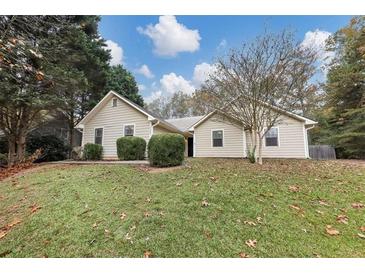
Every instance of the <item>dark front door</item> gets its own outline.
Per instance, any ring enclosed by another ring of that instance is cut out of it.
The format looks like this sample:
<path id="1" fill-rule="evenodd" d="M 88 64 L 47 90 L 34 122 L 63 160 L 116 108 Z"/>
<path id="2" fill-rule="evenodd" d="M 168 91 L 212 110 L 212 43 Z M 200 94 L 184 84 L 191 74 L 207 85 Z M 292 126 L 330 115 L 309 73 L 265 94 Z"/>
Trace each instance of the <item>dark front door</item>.
<path id="1" fill-rule="evenodd" d="M 188 157 L 193 157 L 193 146 L 194 148 L 193 141 L 193 137 L 189 137 L 188 140 Z"/>

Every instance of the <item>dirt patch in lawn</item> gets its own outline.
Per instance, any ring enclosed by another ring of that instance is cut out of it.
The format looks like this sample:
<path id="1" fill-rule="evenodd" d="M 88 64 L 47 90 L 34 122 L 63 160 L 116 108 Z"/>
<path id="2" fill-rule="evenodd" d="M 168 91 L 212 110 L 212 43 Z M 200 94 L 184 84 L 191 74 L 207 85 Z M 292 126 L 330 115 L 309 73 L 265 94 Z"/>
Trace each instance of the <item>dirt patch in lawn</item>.
<path id="1" fill-rule="evenodd" d="M 345 165 L 359 167 L 365 167 L 365 160 L 361 160 L 349 159 L 350 160 L 342 159 L 338 159 L 340 160 L 335 160 L 335 162 L 339 162 Z"/>
<path id="2" fill-rule="evenodd" d="M 185 166 L 181 165 L 182 166 L 166 167 L 153 167 L 146 165 L 140 165 L 142 166 L 137 166 L 135 167 L 137 170 L 153 174 L 164 173 L 173 171 L 185 168 Z"/>
<path id="3" fill-rule="evenodd" d="M 30 173 L 42 171 L 46 169 L 54 168 L 63 169 L 69 168 L 73 165 L 59 164 L 54 164 L 45 163 L 41 164 L 34 164 L 21 166 L 17 166 L 9 168 L 4 168 L 0 169 L 0 182 L 4 181 L 6 179 L 12 179 Z"/>

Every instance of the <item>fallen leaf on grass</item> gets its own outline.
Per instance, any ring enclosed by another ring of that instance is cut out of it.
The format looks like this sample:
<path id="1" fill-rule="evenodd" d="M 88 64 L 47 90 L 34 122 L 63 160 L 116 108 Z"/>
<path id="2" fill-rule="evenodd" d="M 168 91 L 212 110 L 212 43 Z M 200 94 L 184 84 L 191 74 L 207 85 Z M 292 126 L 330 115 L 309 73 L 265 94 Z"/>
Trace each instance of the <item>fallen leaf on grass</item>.
<path id="1" fill-rule="evenodd" d="M 299 192 L 299 188 L 300 187 L 296 186 L 292 185 L 294 186 L 289 186 L 289 190 L 292 192 Z"/>
<path id="2" fill-rule="evenodd" d="M 209 204 L 207 200 L 205 198 L 201 203 L 202 207 L 207 207 Z"/>
<path id="3" fill-rule="evenodd" d="M 252 221 L 244 221 L 244 224 L 247 224 L 251 226 L 256 226 L 256 223 Z"/>
<path id="4" fill-rule="evenodd" d="M 0 239 L 1 239 L 6 236 L 7 232 L 8 231 L 0 231 Z"/>
<path id="5" fill-rule="evenodd" d="M 332 236 L 335 236 L 340 234 L 340 232 L 336 229 L 331 226 L 332 225 L 327 225 L 326 228 L 326 233 Z"/>
<path id="6" fill-rule="evenodd" d="M 206 230 L 204 230 L 204 234 L 206 237 L 206 238 L 210 240 L 211 238 L 212 240 L 212 235 L 210 231 Z"/>
<path id="7" fill-rule="evenodd" d="M 364 204 L 360 203 L 352 203 L 351 207 L 352 205 L 352 207 L 357 209 L 364 208 Z"/>
<path id="8" fill-rule="evenodd" d="M 126 218 L 127 214 L 123 212 L 122 212 L 120 216 L 120 219 L 123 220 Z"/>
<path id="9" fill-rule="evenodd" d="M 145 251 L 144 254 L 144 258 L 148 258 L 152 257 L 152 252 L 150 251 Z"/>
<path id="10" fill-rule="evenodd" d="M 245 242 L 245 243 L 248 247 L 253 248 L 255 248 L 257 244 L 257 240 L 252 240 L 250 239 Z"/>
<path id="11" fill-rule="evenodd" d="M 348 224 L 348 217 L 345 215 L 338 215 L 336 219 L 339 223 Z"/>
<path id="12" fill-rule="evenodd" d="M 10 229 L 21 222 L 21 220 L 17 218 L 15 218 L 12 222 L 8 224 L 1 228 L 0 229 L 0 239 L 4 238 L 7 234 Z"/>
<path id="13" fill-rule="evenodd" d="M 31 213 L 34 213 L 43 207 L 39 206 L 36 206 L 38 205 L 34 204 L 30 206 L 31 210 Z"/>
<path id="14" fill-rule="evenodd" d="M 365 235 L 361 233 L 356 234 L 360 237 L 360 238 L 365 239 Z"/>
<path id="15" fill-rule="evenodd" d="M 150 217 L 152 215 L 148 212 L 144 212 L 144 217 Z"/>
<path id="16" fill-rule="evenodd" d="M 325 206 L 329 206 L 329 205 L 326 201 L 322 200 L 319 200 L 319 204 Z"/>
<path id="17" fill-rule="evenodd" d="M 16 218 L 17 219 L 15 219 L 10 223 L 5 226 L 5 229 L 8 230 L 10 229 L 21 222 L 21 220 Z"/>
<path id="18" fill-rule="evenodd" d="M 249 258 L 251 257 L 247 254 L 242 252 L 239 253 L 240 258 Z"/>
<path id="19" fill-rule="evenodd" d="M 289 207 L 298 211 L 301 211 L 302 210 L 299 206 L 295 205 L 290 205 Z"/>
<path id="20" fill-rule="evenodd" d="M 365 232 L 365 226 L 361 226 L 359 229 L 363 232 Z"/>

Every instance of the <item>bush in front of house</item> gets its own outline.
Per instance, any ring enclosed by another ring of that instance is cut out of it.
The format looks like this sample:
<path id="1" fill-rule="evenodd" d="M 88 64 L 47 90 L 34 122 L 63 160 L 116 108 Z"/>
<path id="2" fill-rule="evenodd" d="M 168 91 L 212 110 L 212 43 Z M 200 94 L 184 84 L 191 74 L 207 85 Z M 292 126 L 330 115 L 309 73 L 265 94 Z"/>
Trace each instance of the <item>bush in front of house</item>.
<path id="1" fill-rule="evenodd" d="M 26 147 L 26 151 L 28 155 L 33 155 L 38 149 L 42 150 L 40 156 L 33 162 L 42 162 L 59 161 L 67 159 L 70 151 L 70 147 L 66 144 L 59 138 L 53 135 L 47 135 L 43 136 L 36 134 L 27 136 Z"/>
<path id="2" fill-rule="evenodd" d="M 8 159 L 7 154 L 0 153 L 0 167 L 5 166 L 7 165 L 8 161 Z"/>
<path id="3" fill-rule="evenodd" d="M 88 143 L 84 145 L 83 152 L 83 159 L 88 160 L 100 160 L 102 159 L 103 149 L 102 145 L 96 144 Z"/>
<path id="4" fill-rule="evenodd" d="M 161 134 L 153 135 L 150 140 L 148 144 L 148 155 L 151 166 L 164 167 L 181 165 L 184 159 L 185 143 L 184 137 L 182 135 L 173 133 L 169 133 L 165 134 Z"/>
<path id="5" fill-rule="evenodd" d="M 127 137 L 122 137 L 118 139 L 117 139 L 116 143 L 117 147 L 117 153 L 119 160 L 142 160 L 145 158 L 146 142 L 143 138 L 139 137 L 131 136 L 125 136 Z"/>
<path id="6" fill-rule="evenodd" d="M 8 153 L 8 142 L 6 138 L 4 137 L 0 137 L 0 153 L 4 154 Z"/>

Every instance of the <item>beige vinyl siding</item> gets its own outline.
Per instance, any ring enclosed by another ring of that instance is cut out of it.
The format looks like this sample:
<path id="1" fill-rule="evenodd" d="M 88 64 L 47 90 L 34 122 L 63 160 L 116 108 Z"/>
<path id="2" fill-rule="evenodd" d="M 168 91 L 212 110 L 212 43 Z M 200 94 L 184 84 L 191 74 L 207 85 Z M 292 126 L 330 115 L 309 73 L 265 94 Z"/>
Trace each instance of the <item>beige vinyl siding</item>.
<path id="1" fill-rule="evenodd" d="M 194 129 L 195 157 L 245 157 L 245 146 L 244 135 L 243 130 L 241 126 L 226 122 L 221 119 L 217 119 L 218 115 L 214 115 L 199 125 Z M 212 130 L 223 130 L 223 147 L 212 147 Z"/>
<path id="2" fill-rule="evenodd" d="M 156 126 L 154 126 L 153 130 L 153 134 L 169 133 L 173 133 L 173 132 L 158 125 Z"/>
<path id="3" fill-rule="evenodd" d="M 135 124 L 135 135 L 144 138 L 148 142 L 150 135 L 150 121 L 148 121 L 148 117 L 118 98 L 117 107 L 112 107 L 112 99 L 118 97 L 113 97 L 106 101 L 100 110 L 84 125 L 83 134 L 83 144 L 90 143 L 94 143 L 94 129 L 101 127 L 103 128 L 103 142 L 104 158 L 117 158 L 116 141 L 119 138 L 123 136 L 123 125 L 128 124 Z"/>
<path id="4" fill-rule="evenodd" d="M 265 158 L 306 158 L 306 141 L 305 134 L 304 123 L 292 118 L 285 116 L 281 116 L 280 121 L 276 127 L 278 128 L 279 146 L 265 147 L 265 138 L 263 139 L 262 156 Z M 250 134 L 247 130 L 246 133 L 247 147 L 251 147 L 251 139 Z"/>

